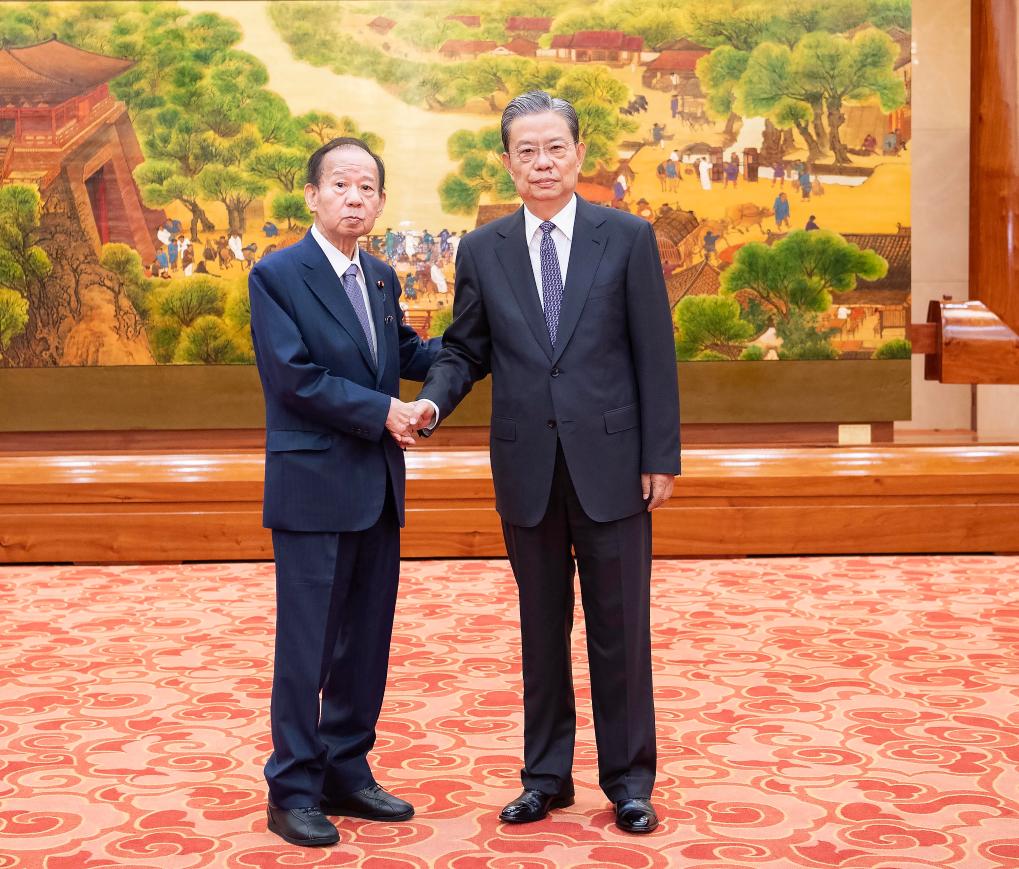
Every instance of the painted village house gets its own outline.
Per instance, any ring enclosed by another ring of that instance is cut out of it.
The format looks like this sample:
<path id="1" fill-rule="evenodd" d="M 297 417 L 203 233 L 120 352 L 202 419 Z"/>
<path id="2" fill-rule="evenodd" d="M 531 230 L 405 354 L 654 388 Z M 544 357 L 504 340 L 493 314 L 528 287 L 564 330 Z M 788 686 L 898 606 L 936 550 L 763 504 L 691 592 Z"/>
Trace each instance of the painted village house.
<path id="1" fill-rule="evenodd" d="M 508 34 L 515 37 L 520 37 L 536 41 L 544 34 L 550 31 L 553 19 L 549 17 L 537 17 L 509 16 L 505 22 L 505 29 Z"/>
<path id="2" fill-rule="evenodd" d="M 910 316 L 911 269 L 911 227 L 900 226 L 897 233 L 871 234 L 842 233 L 843 239 L 863 250 L 872 250 L 888 262 L 888 271 L 885 277 L 875 281 L 859 280 L 856 288 L 850 292 L 832 294 L 833 306 L 827 315 L 831 320 L 829 328 L 839 328 L 841 333 L 831 342 L 847 359 L 857 352 L 869 359 L 871 351 L 881 344 L 893 339 L 905 339 Z"/>
<path id="3" fill-rule="evenodd" d="M 503 45 L 500 46 L 487 53 L 493 56 L 502 57 L 535 57 L 539 48 L 539 44 L 535 41 L 519 37 L 515 37 Z"/>
<path id="4" fill-rule="evenodd" d="M 381 36 L 386 35 L 396 24 L 395 20 L 382 16 L 378 16 L 368 23 L 369 29 Z"/>
<path id="5" fill-rule="evenodd" d="M 450 14 L 446 16 L 445 20 L 458 22 L 468 27 L 477 28 L 481 27 L 481 20 L 479 15 Z"/>
<path id="6" fill-rule="evenodd" d="M 659 54 L 645 66 L 641 81 L 644 86 L 661 90 L 678 92 L 683 96 L 698 99 L 703 98 L 696 72 L 696 62 L 710 53 L 708 49 L 689 40 L 683 39 L 671 41 L 659 47 Z"/>
<path id="7" fill-rule="evenodd" d="M 572 34 L 561 34 L 553 36 L 550 49 L 540 49 L 537 55 L 563 61 L 582 62 L 595 62 L 622 65 L 642 61 L 644 41 L 642 36 L 631 36 L 621 31 L 609 30 L 579 31 Z"/>
<path id="8" fill-rule="evenodd" d="M 439 53 L 444 57 L 450 59 L 458 59 L 466 57 L 472 58 L 491 52 L 497 48 L 498 44 L 492 40 L 448 40 L 439 48 Z"/>
<path id="9" fill-rule="evenodd" d="M 153 239 L 156 229 L 165 219 L 163 212 L 144 208 L 132 172 L 144 159 L 125 105 L 112 97 L 108 83 L 134 65 L 134 61 L 100 55 L 71 46 L 55 37 L 34 45 L 0 50 L 0 183 L 22 183 L 37 186 L 42 194 L 62 176 L 66 181 L 77 219 L 98 253 L 102 244 L 113 242 L 125 243 L 139 252 L 143 261 L 151 261 L 155 254 Z"/>
<path id="10" fill-rule="evenodd" d="M 693 262 L 697 251 L 697 231 L 701 222 L 692 211 L 671 208 L 659 215 L 652 225 L 657 241 L 664 274 L 668 277 L 677 270 Z"/>
<path id="11" fill-rule="evenodd" d="M 720 272 L 718 268 L 706 260 L 701 261 L 680 269 L 666 276 L 666 285 L 668 293 L 670 308 L 674 308 L 684 298 L 688 296 L 707 295 L 718 295 L 721 288 Z"/>

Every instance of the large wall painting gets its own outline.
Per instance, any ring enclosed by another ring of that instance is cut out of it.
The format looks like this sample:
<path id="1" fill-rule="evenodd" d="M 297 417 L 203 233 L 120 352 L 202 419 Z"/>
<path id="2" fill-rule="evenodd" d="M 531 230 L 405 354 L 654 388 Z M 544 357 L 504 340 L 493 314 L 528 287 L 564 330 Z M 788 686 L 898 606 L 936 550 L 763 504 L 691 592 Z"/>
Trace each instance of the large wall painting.
<path id="1" fill-rule="evenodd" d="M 576 103 L 588 149 L 579 192 L 593 202 L 637 213 L 654 225 L 671 301 L 679 360 L 867 359 L 908 357 L 910 273 L 910 0 L 420 0 L 412 2 L 7 3 L 0 11 L 0 367 L 252 362 L 245 277 L 254 262 L 301 237 L 310 222 L 302 197 L 304 163 L 313 149 L 337 134 L 361 135 L 381 151 L 387 165 L 388 208 L 364 246 L 392 263 L 403 280 L 407 320 L 423 334 L 440 334 L 450 320 L 456 247 L 463 233 L 520 205 L 499 160 L 498 114 L 514 93 L 540 87 Z"/>

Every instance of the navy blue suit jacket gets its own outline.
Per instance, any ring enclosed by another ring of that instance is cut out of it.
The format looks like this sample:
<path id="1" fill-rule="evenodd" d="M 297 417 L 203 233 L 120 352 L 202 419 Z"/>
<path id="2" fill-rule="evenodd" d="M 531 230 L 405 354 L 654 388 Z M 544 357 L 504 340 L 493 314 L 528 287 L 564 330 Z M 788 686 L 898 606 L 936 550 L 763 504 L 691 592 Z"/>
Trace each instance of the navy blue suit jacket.
<path id="1" fill-rule="evenodd" d="M 400 378 L 422 381 L 441 346 L 441 338 L 423 342 L 405 322 L 398 301 L 402 290 L 394 269 L 363 251 L 359 252 L 378 342 L 378 365 L 374 363 L 369 344 L 341 282 L 311 233 L 298 243 L 262 259 L 250 272 L 251 332 L 266 405 L 266 456 L 263 523 L 268 528 L 293 531 L 348 532 L 369 529 L 379 518 L 390 485 L 401 527 L 404 523 L 405 464 L 403 452 L 385 428 L 391 397 L 398 397 Z"/>
<path id="2" fill-rule="evenodd" d="M 640 480 L 641 473 L 677 474 L 680 470 L 679 399 L 672 319 L 654 232 L 648 221 L 618 210 L 591 205 L 579 197 L 556 345 L 551 345 L 534 278 L 524 232 L 523 209 L 468 233 L 458 247 L 453 322 L 444 335 L 444 347 L 420 395 L 435 402 L 444 420 L 479 379 L 492 374 L 491 460 L 498 512 L 508 523 L 532 527 L 542 519 L 548 502 L 558 441 L 562 447 L 573 485 L 587 515 L 600 523 L 619 519 L 644 510 Z"/>

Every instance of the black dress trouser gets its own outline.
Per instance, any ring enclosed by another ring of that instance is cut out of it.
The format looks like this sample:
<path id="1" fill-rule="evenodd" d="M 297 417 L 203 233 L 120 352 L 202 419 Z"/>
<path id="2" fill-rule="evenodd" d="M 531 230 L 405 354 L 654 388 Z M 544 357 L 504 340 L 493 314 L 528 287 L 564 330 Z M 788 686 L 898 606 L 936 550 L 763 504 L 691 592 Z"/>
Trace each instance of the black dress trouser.
<path id="1" fill-rule="evenodd" d="M 551 794 L 573 792 L 572 771 L 576 724 L 570 637 L 573 622 L 575 562 L 579 573 L 586 628 L 600 786 L 610 800 L 650 797 L 655 778 L 656 751 L 650 637 L 651 520 L 647 511 L 612 522 L 596 522 L 584 514 L 559 445 L 548 507 L 542 520 L 532 528 L 503 523 L 504 536 L 519 592 L 524 688 L 524 787 Z"/>

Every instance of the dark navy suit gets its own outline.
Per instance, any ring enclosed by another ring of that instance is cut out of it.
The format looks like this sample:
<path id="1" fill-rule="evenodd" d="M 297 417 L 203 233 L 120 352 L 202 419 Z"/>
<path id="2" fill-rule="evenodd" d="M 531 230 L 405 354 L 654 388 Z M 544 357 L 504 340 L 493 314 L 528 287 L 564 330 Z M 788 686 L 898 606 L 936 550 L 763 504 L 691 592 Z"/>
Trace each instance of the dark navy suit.
<path id="1" fill-rule="evenodd" d="M 641 490 L 641 473 L 676 474 L 680 471 L 679 402 L 672 322 L 654 231 L 646 220 L 620 211 L 591 205 L 578 197 L 556 345 L 552 347 L 529 258 L 523 209 L 465 235 L 458 248 L 453 322 L 444 335 L 444 347 L 420 395 L 434 402 L 444 420 L 479 378 L 492 375 L 491 460 L 496 502 L 520 595 L 525 717 L 524 787 L 551 794 L 572 793 L 575 712 L 570 657 L 576 559 L 585 611 L 601 786 L 611 801 L 649 797 L 655 778 L 656 754 L 650 647 L 651 524 Z"/>
<path id="2" fill-rule="evenodd" d="M 272 802 L 284 809 L 318 804 L 322 798 L 341 797 L 375 783 L 365 756 L 372 747 L 384 690 L 399 570 L 399 529 L 404 520 L 405 466 L 403 452 L 385 428 L 391 397 L 398 397 L 400 377 L 422 381 L 442 342 L 423 342 L 402 319 L 399 278 L 390 266 L 362 251 L 360 256 L 378 345 L 378 364 L 341 282 L 317 241 L 309 232 L 302 241 L 259 262 L 250 273 L 251 331 L 266 404 L 266 444 L 264 525 L 273 530 L 277 593 L 277 634 L 271 711 L 273 751 L 265 770 Z"/>

